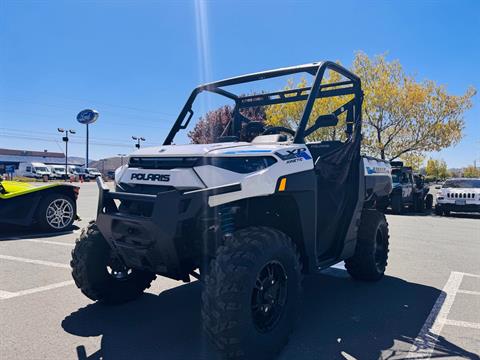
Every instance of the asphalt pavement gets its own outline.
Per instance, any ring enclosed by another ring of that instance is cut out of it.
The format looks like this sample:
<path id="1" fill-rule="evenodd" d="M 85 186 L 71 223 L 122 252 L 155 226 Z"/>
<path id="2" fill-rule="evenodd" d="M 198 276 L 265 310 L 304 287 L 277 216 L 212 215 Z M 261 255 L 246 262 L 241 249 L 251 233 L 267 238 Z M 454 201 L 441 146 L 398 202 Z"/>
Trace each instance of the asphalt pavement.
<path id="1" fill-rule="evenodd" d="M 441 217 L 430 214 L 409 214 L 405 215 L 388 215 L 391 248 L 387 274 L 379 283 L 362 283 L 349 278 L 341 264 L 318 275 L 307 276 L 304 285 L 304 300 L 297 326 L 287 346 L 280 355 L 280 359 L 423 359 L 433 358 L 452 359 L 480 359 L 480 215 L 460 215 Z M 145 295 L 131 303 L 110 307 L 94 303 L 81 294 L 72 281 L 69 268 L 70 253 L 82 227 L 95 217 L 97 192 L 95 183 L 81 184 L 78 212 L 82 219 L 71 232 L 57 234 L 41 234 L 31 230 L 9 227 L 0 227 L 0 359 L 76 359 L 80 360 L 121 359 L 160 359 L 165 360 L 216 359 L 216 354 L 201 331 L 200 308 L 200 287 L 198 281 L 186 284 L 159 277 Z"/>

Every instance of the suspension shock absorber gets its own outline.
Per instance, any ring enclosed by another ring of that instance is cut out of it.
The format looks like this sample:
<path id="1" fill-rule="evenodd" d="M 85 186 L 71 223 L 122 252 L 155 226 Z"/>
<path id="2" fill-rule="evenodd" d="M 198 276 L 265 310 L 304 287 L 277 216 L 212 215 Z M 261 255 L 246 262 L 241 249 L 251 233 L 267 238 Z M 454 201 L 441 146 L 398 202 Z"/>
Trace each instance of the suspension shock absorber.
<path id="1" fill-rule="evenodd" d="M 225 239 L 231 238 L 235 229 L 235 208 L 231 206 L 227 205 L 221 205 L 219 211 L 220 228 Z"/>

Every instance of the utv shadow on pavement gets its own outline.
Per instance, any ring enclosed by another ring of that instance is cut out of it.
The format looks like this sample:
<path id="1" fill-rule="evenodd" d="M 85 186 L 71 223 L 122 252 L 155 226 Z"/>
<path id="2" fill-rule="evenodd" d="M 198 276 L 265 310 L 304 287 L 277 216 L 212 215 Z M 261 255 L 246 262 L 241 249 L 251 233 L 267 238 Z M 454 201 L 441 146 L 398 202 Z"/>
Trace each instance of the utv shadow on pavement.
<path id="1" fill-rule="evenodd" d="M 1 224 L 0 227 L 0 241 L 7 241 L 27 239 L 31 239 L 33 238 L 38 239 L 54 237 L 56 236 L 70 234 L 77 230 L 81 229 L 77 226 L 73 225 L 68 229 L 61 231 L 56 232 L 54 231 L 50 232 L 46 232 L 41 230 L 34 226 L 25 227 L 13 225 L 5 225 Z"/>
<path id="2" fill-rule="evenodd" d="M 282 360 L 339 359 L 388 359 L 401 359 L 405 358 L 414 340 L 420 331 L 440 293 L 438 289 L 387 276 L 378 283 L 362 283 L 343 277 L 334 277 L 326 275 L 308 276 L 305 281 L 305 299 L 300 317 L 289 343 L 278 358 Z M 76 349 L 79 360 L 144 359 L 180 360 L 189 359 L 218 359 L 201 330 L 200 307 L 200 284 L 196 282 L 167 290 L 158 295 L 146 294 L 137 301 L 120 306 L 108 307 L 98 304 L 91 304 L 67 316 L 62 323 L 64 330 L 72 334 L 85 337 L 102 336 L 101 349 L 92 354 L 87 354 L 82 346 Z M 436 343 L 432 358 L 455 356 L 467 359 L 480 359 L 477 355 L 468 352 L 440 337 Z M 423 358 L 420 352 L 416 358 Z"/>

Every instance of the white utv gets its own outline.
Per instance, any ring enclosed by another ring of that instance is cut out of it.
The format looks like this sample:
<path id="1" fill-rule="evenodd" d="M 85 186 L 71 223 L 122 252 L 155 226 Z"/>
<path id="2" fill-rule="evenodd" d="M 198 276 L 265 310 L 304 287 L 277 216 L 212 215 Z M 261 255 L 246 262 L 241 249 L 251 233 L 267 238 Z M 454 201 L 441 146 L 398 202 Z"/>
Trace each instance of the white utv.
<path id="1" fill-rule="evenodd" d="M 138 297 L 158 275 L 188 282 L 191 275 L 202 282 L 202 316 L 204 329 L 223 357 L 233 359 L 271 359 L 282 349 L 292 329 L 300 298 L 303 275 L 317 272 L 344 260 L 348 272 L 357 280 L 376 281 L 383 276 L 387 263 L 389 240 L 388 226 L 384 214 L 376 209 L 378 201 L 388 196 L 392 188 L 390 166 L 387 162 L 360 155 L 363 95 L 360 78 L 334 62 L 320 62 L 240 76 L 200 86 L 193 91 L 162 146 L 141 149 L 130 156 L 128 164 L 116 171 L 116 191 L 111 191 L 97 178 L 100 189 L 97 220 L 84 229 L 72 253 L 72 273 L 76 284 L 88 298 L 105 303 L 121 303 Z M 211 144 L 172 145 L 175 137 L 187 128 L 193 116 L 192 104 L 200 92 L 213 92 L 235 101 L 232 118 L 221 135 Z M 228 86 L 299 73 L 313 76 L 313 86 L 246 96 L 233 94 Z M 244 117 L 246 108 L 298 102 L 304 106 L 302 117 L 291 122 L 297 127 L 268 126 Z M 310 119 L 315 99 L 348 96 L 348 101 L 331 113 Z M 344 141 L 308 141 L 316 131 L 338 124 L 344 112 Z M 344 78 L 340 82 L 323 84 L 326 70 L 339 73 Z"/>

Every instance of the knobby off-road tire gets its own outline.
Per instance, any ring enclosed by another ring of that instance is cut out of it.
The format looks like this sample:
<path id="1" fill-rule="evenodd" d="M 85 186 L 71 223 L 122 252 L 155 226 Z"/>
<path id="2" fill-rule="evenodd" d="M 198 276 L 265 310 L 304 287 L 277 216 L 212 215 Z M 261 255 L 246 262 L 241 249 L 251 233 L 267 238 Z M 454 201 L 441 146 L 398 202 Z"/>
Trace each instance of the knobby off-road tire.
<path id="1" fill-rule="evenodd" d="M 433 204 L 433 195 L 431 194 L 427 194 L 425 198 L 425 209 L 429 211 L 432 210 Z"/>
<path id="2" fill-rule="evenodd" d="M 355 279 L 367 281 L 377 281 L 383 277 L 387 264 L 389 247 L 389 236 L 388 225 L 386 221 L 385 215 L 375 210 L 363 210 L 358 235 L 355 253 L 353 257 L 345 260 L 345 266 L 349 274 Z"/>
<path id="3" fill-rule="evenodd" d="M 425 210 L 425 203 L 423 197 L 424 196 L 419 195 L 416 199 L 415 211 L 421 213 L 423 213 Z"/>
<path id="4" fill-rule="evenodd" d="M 403 204 L 402 195 L 400 194 L 393 194 L 391 197 L 391 207 L 393 214 L 401 214 L 403 211 Z"/>
<path id="5" fill-rule="evenodd" d="M 250 227 L 236 231 L 217 251 L 215 259 L 211 261 L 208 274 L 206 275 L 202 295 L 202 314 L 203 326 L 210 339 L 225 359 L 271 359 L 284 347 L 292 330 L 301 297 L 302 268 L 299 255 L 294 244 L 288 236 L 276 229 L 265 227 Z"/>
<path id="6" fill-rule="evenodd" d="M 47 231 L 64 231 L 70 229 L 75 219 L 76 213 L 76 205 L 73 199 L 65 195 L 57 193 L 51 193 L 42 198 L 36 210 L 36 221 L 40 229 Z"/>
<path id="7" fill-rule="evenodd" d="M 92 300 L 101 302 L 107 304 L 118 304 L 133 300 L 141 295 L 145 289 L 149 288 L 151 283 L 156 277 L 155 273 L 133 269 L 125 269 L 112 256 L 111 248 L 99 231 L 95 223 L 92 220 L 86 229 L 83 229 L 79 239 L 77 239 L 75 247 L 72 251 L 72 259 L 70 263 L 72 270 L 72 276 L 77 286 L 82 292 L 86 296 Z"/>

